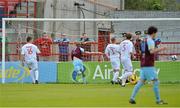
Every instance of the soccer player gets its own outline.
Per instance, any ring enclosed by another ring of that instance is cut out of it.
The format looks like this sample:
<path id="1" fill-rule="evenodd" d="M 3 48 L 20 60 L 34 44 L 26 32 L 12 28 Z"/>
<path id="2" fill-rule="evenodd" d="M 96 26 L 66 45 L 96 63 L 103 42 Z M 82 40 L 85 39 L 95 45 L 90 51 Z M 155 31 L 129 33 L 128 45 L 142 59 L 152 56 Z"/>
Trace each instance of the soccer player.
<path id="1" fill-rule="evenodd" d="M 130 33 L 126 33 L 125 35 L 126 39 L 120 43 L 120 54 L 121 54 L 120 58 L 124 71 L 121 77 L 119 77 L 121 84 L 122 87 L 125 87 L 126 81 L 128 78 L 129 77 L 133 74 L 133 68 L 131 60 L 131 56 L 132 57 L 134 58 L 134 54 L 133 53 L 134 47 L 132 42 L 130 41 L 132 37 L 132 34 Z"/>
<path id="2" fill-rule="evenodd" d="M 158 52 L 162 51 L 166 49 L 166 47 L 156 48 L 155 47 L 155 43 L 153 39 L 155 38 L 158 30 L 156 27 L 152 26 L 151 25 L 148 29 L 148 35 L 143 44 L 141 44 L 141 63 L 140 76 L 140 80 L 138 82 L 135 86 L 132 93 L 131 97 L 129 101 L 132 104 L 136 104 L 135 99 L 135 97 L 139 90 L 144 84 L 146 80 L 153 81 L 153 88 L 155 95 L 156 99 L 156 103 L 159 104 L 168 104 L 161 100 L 159 90 L 159 82 L 156 70 L 154 66 L 154 62 L 155 60 L 154 55 Z"/>
<path id="3" fill-rule="evenodd" d="M 114 74 L 113 72 L 113 78 L 111 82 L 113 84 L 118 83 L 118 80 L 120 68 L 120 54 L 119 47 L 120 49 L 119 45 L 116 44 L 116 39 L 117 38 L 113 37 L 111 39 L 111 44 L 108 44 L 105 50 L 105 53 L 108 58 L 109 60 L 110 58 L 111 65 L 113 69 Z"/>
<path id="4" fill-rule="evenodd" d="M 27 44 L 24 45 L 21 50 L 21 55 L 23 56 L 22 59 L 22 64 L 24 67 L 24 63 L 27 64 L 28 67 L 30 71 L 30 76 L 31 74 L 33 84 L 38 84 L 39 73 L 38 70 L 37 54 L 38 53 L 39 55 L 40 51 L 36 45 L 32 44 L 33 40 L 32 37 L 27 37 Z"/>
<path id="5" fill-rule="evenodd" d="M 84 65 L 83 64 L 83 60 L 82 59 L 83 55 L 81 54 L 85 53 L 85 50 L 84 49 L 80 47 L 80 44 L 76 44 L 76 48 L 72 50 L 71 55 L 71 59 L 72 57 L 74 69 L 72 75 L 72 79 L 76 82 L 78 82 L 76 78 L 78 74 L 81 74 L 82 76 L 83 83 L 86 83 L 85 72 L 86 69 Z"/>

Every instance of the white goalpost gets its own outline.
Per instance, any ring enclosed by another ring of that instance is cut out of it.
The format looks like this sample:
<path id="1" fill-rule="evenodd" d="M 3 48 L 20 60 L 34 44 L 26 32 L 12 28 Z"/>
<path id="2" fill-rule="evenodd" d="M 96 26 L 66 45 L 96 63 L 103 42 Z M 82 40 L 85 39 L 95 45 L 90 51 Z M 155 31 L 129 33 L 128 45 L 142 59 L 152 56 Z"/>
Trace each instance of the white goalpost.
<path id="1" fill-rule="evenodd" d="M 6 59 L 5 61 L 6 55 L 6 22 L 10 21 L 25 22 L 99 22 L 97 21 L 104 22 L 138 22 L 145 21 L 149 22 L 158 21 L 178 21 L 179 23 L 180 19 L 180 18 L 120 18 L 116 19 L 118 18 L 106 19 L 60 19 L 56 18 L 58 19 L 48 18 L 3 18 L 2 21 L 2 59 L 1 64 L 2 70 L 1 68 L 2 78 L 2 83 L 4 84 L 6 81 L 5 70 L 6 66 L 5 68 Z M 179 27 L 178 29 L 180 29 Z"/>

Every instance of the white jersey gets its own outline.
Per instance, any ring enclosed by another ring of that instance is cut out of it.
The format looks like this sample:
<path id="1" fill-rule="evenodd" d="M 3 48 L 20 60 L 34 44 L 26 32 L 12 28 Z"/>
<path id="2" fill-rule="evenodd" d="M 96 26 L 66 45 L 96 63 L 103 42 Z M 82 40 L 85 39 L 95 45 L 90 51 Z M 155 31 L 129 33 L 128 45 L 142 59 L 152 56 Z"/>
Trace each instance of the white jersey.
<path id="1" fill-rule="evenodd" d="M 113 44 L 108 44 L 105 50 L 105 54 L 109 56 L 110 59 L 116 58 L 116 59 L 120 57 L 120 53 L 119 49 L 120 49 L 119 45 Z"/>
<path id="2" fill-rule="evenodd" d="M 24 45 L 21 50 L 21 55 L 25 55 L 25 61 L 36 60 L 37 60 L 37 53 L 40 53 L 40 51 L 36 45 L 29 43 L 28 43 Z"/>
<path id="3" fill-rule="evenodd" d="M 134 48 L 133 43 L 129 40 L 125 40 L 121 42 L 120 45 L 120 50 L 121 58 L 131 58 L 131 54 L 129 53 L 133 53 Z"/>

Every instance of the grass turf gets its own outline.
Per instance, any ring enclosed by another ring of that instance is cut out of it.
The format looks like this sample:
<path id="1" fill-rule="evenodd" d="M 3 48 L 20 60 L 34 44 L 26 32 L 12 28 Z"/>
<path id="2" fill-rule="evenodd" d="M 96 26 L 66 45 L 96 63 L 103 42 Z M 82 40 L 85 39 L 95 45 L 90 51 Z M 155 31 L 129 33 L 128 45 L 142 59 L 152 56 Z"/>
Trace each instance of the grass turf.
<path id="1" fill-rule="evenodd" d="M 168 105 L 157 105 L 155 104 L 155 100 L 154 93 L 153 93 L 151 85 L 146 85 L 140 89 L 140 90 L 136 98 L 137 103 L 136 105 L 132 105 L 128 103 L 129 98 L 131 94 L 133 87 L 133 85 L 128 85 L 124 88 L 120 87 L 119 85 L 101 84 L 89 84 L 85 85 L 81 84 L 41 84 L 37 85 L 27 84 L 1 84 L 0 87 L 0 107 L 11 107 L 9 106 L 18 107 L 70 107 L 74 106 L 79 107 L 127 107 L 125 106 L 131 107 L 135 106 L 136 107 L 140 107 L 138 106 L 145 107 L 143 106 L 150 107 L 154 106 L 159 107 L 163 106 L 166 107 L 180 107 L 180 84 L 161 84 L 160 86 L 161 98 L 168 102 Z"/>

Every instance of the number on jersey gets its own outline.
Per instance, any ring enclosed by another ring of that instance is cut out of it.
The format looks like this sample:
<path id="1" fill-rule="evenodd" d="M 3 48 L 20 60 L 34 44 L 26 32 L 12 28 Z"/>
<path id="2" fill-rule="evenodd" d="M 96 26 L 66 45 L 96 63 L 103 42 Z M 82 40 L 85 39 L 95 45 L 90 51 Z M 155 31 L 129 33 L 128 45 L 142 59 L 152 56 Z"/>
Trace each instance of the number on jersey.
<path id="1" fill-rule="evenodd" d="M 113 55 L 115 54 L 115 48 L 111 47 L 109 47 Z"/>
<path id="2" fill-rule="evenodd" d="M 27 47 L 28 54 L 32 54 L 33 53 L 32 48 L 33 47 Z"/>

